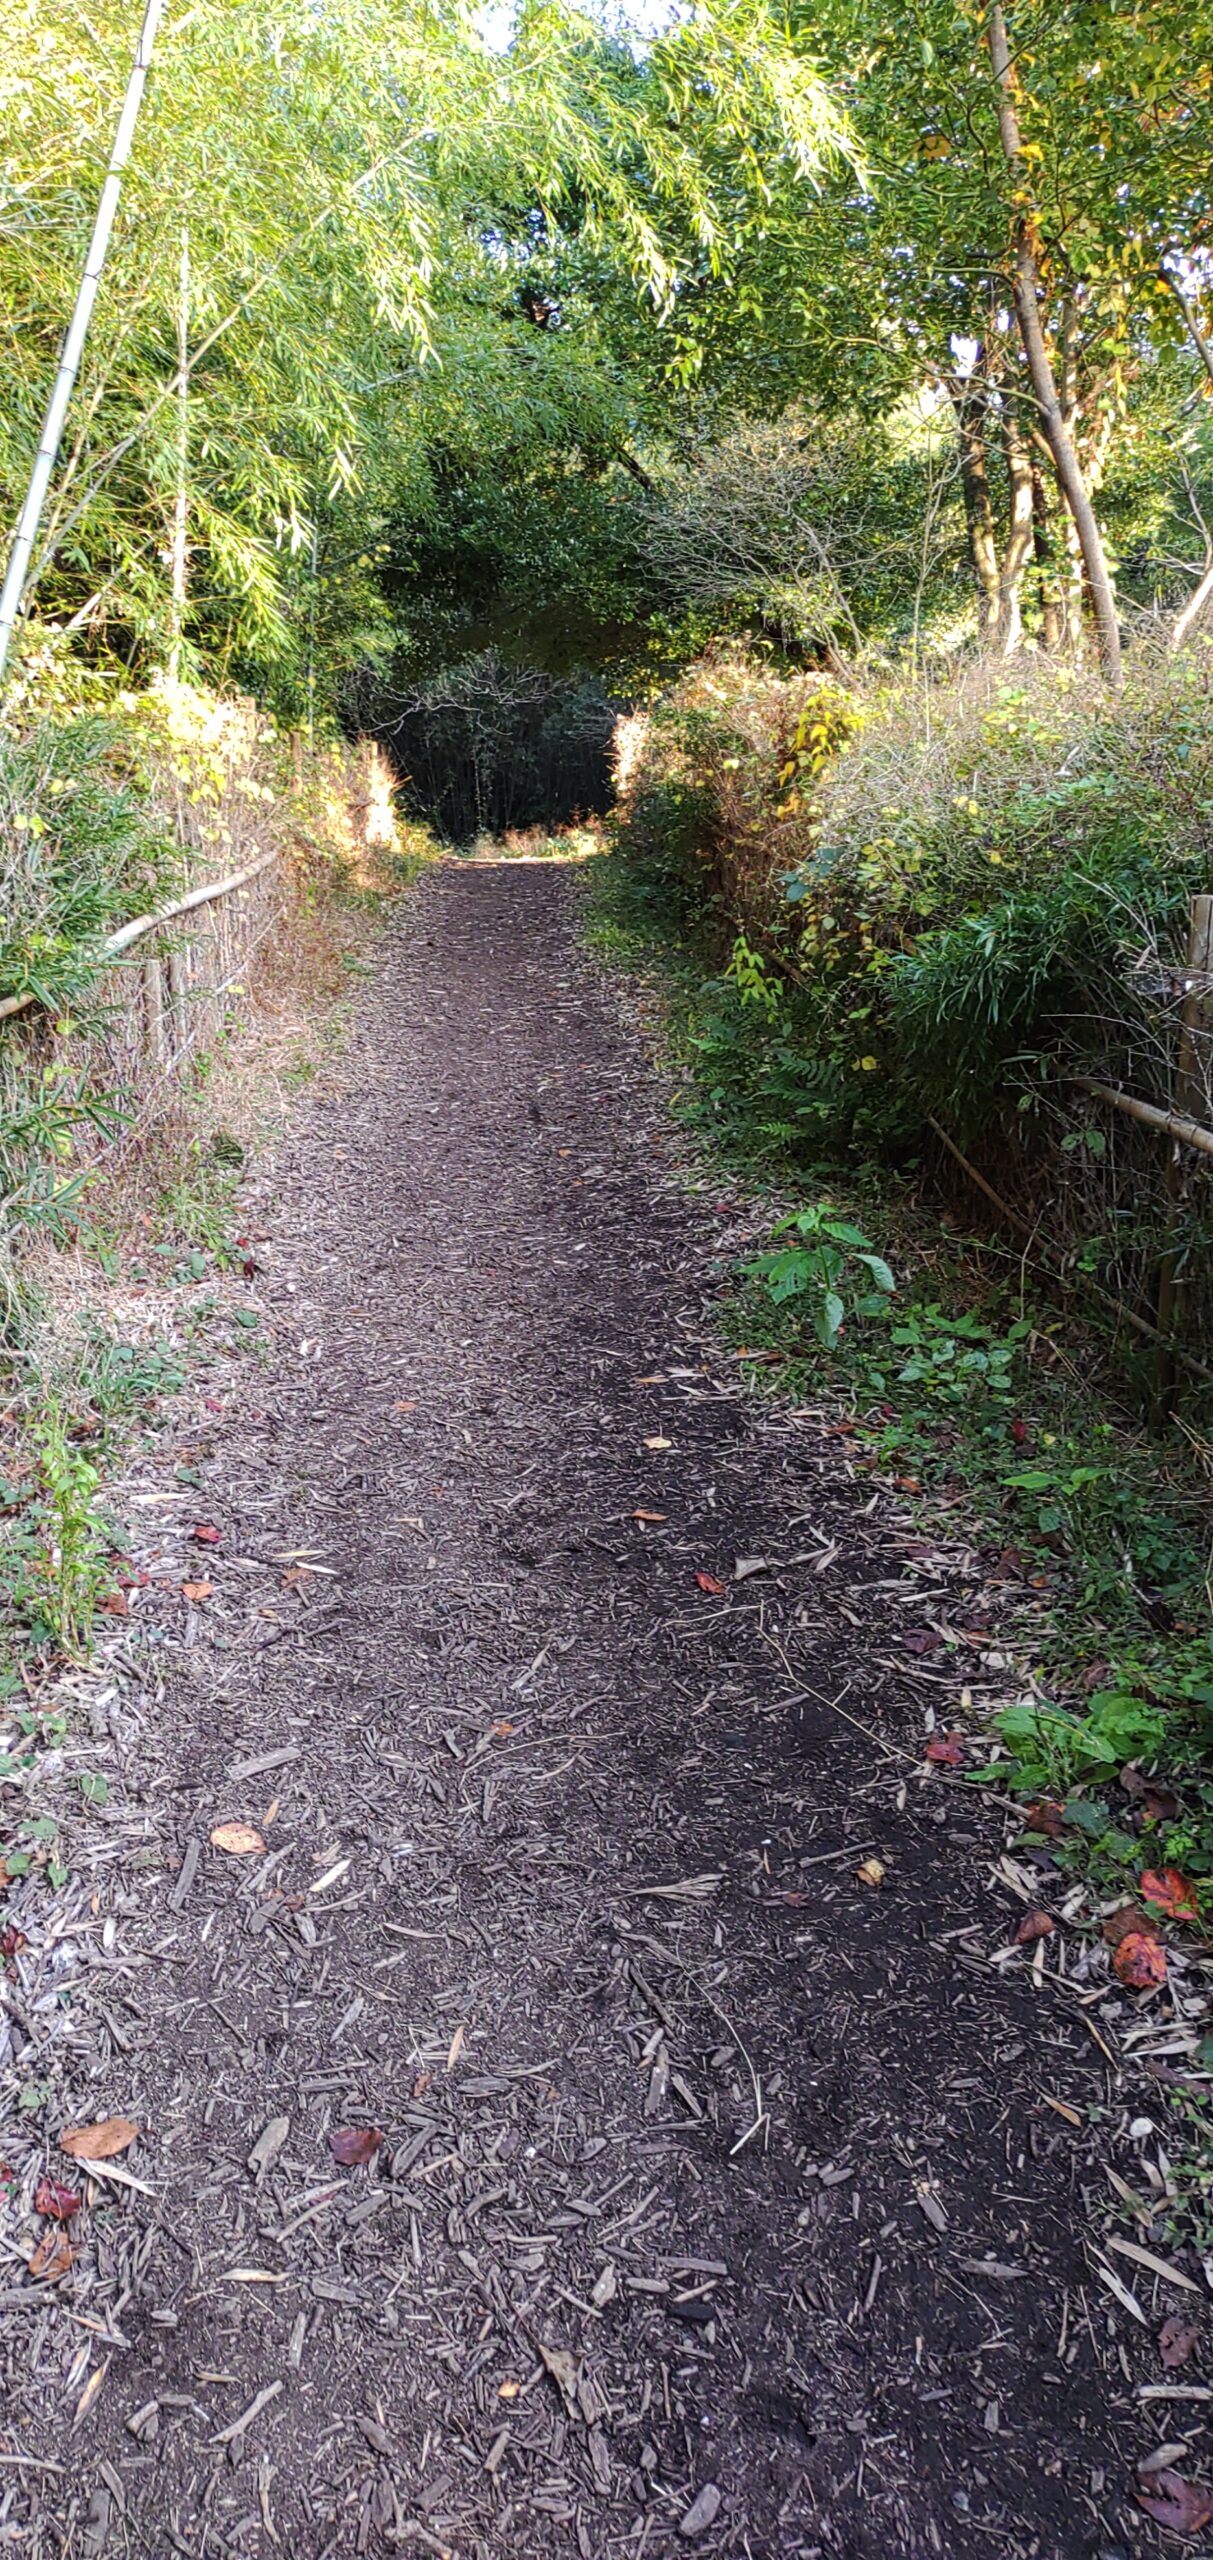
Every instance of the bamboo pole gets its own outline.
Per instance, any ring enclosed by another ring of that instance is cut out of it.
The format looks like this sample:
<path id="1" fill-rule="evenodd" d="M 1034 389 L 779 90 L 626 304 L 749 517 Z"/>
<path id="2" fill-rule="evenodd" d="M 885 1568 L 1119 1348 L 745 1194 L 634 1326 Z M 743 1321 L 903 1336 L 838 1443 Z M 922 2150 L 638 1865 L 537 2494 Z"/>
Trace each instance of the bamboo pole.
<path id="1" fill-rule="evenodd" d="M 261 874 L 281 857 L 275 848 L 253 864 L 219 882 L 204 885 L 186 894 L 165 908 L 132 920 L 122 927 L 102 945 L 98 957 L 101 962 L 113 959 L 144 937 L 180 917 L 217 900 L 225 898 Z M 0 999 L 0 1021 L 43 1002 L 36 990 Z"/>
<path id="2" fill-rule="evenodd" d="M 1158 1327 L 1087 1276 L 1080 1280 L 1062 1266 L 1051 1247 L 1023 1215 L 1003 1199 L 932 1114 L 928 1125 L 951 1157 L 1007 1223 L 1026 1240 L 1022 1262 L 1039 1271 L 1070 1295 L 1091 1295 L 1119 1321 L 1156 1345 L 1161 1340 Z M 1213 1379 L 1213 1369 L 1177 1345 L 1169 1345 L 1175 1359 L 1205 1379 Z"/>
<path id="3" fill-rule="evenodd" d="M 1213 1130 L 1194 1120 L 1173 1111 L 1163 1109 L 1125 1093 L 1121 1089 L 1084 1076 L 1074 1076 L 1069 1081 L 1075 1086 L 1142 1124 L 1174 1139 L 1177 1144 L 1213 1158 Z"/>
<path id="4" fill-rule="evenodd" d="M 121 190 L 122 175 L 129 158 L 164 0 L 146 0 L 143 20 L 73 313 L 67 332 L 23 506 L 13 538 L 3 589 L 0 593 L 0 682 L 25 593 L 30 561 L 56 460 L 106 257 Z"/>

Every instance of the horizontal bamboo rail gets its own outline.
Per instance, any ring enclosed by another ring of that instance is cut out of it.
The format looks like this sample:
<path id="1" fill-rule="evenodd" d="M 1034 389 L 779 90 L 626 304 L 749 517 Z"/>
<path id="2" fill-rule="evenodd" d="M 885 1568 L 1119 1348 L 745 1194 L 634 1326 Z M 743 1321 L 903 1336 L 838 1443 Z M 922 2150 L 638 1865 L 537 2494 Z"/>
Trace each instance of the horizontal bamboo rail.
<path id="1" fill-rule="evenodd" d="M 281 857 L 275 848 L 249 866 L 219 882 L 205 884 L 187 893 L 163 909 L 130 920 L 99 947 L 98 962 L 110 962 L 139 941 L 190 912 L 225 898 L 260 875 Z M 34 989 L 0 1000 L 0 1021 L 45 1001 Z"/>
<path id="2" fill-rule="evenodd" d="M 1171 1112 L 1125 1093 L 1121 1089 L 1084 1077 L 1075 1077 L 1070 1080 L 1075 1086 L 1139 1122 L 1170 1137 L 1177 1143 L 1213 1158 L 1213 1131 L 1184 1115 Z"/>

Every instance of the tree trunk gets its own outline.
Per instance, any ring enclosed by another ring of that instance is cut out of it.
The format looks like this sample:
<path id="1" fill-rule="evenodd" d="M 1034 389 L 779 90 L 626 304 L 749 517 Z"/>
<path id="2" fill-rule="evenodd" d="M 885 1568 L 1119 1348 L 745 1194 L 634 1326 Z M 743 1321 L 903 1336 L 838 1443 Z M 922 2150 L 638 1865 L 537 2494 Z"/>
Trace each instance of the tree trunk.
<path id="1" fill-rule="evenodd" d="M 189 358 L 190 266 L 189 232 L 187 226 L 182 233 L 177 324 L 177 422 L 176 477 L 171 547 L 171 640 L 168 670 L 174 681 L 179 680 L 189 581 Z"/>
<path id="2" fill-rule="evenodd" d="M 1009 519 L 1007 537 L 998 566 L 999 601 L 995 641 L 999 654 L 1008 657 L 1016 653 L 1022 640 L 1022 590 L 1024 576 L 1033 546 L 1033 477 L 1029 451 L 1021 433 L 1015 392 L 1005 391 L 1003 397 L 1003 438 L 1009 490 Z"/>
<path id="3" fill-rule="evenodd" d="M 1058 574 L 1050 537 L 1047 493 L 1039 469 L 1032 464 L 1033 543 L 1042 621 L 1042 642 L 1048 654 L 1059 654 L 1066 642 L 1066 621 L 1064 591 Z"/>
<path id="4" fill-rule="evenodd" d="M 1031 217 L 1021 209 L 1016 216 L 1013 297 L 1041 428 L 1050 451 L 1059 484 L 1078 537 L 1093 611 L 1100 662 L 1106 681 L 1117 690 L 1122 681 L 1120 640 L 1114 593 L 1097 519 L 1064 415 L 1045 340 L 1040 313 L 1040 279 Z M 988 46 L 997 91 L 1000 137 L 1017 198 L 1022 198 L 1025 173 L 1006 27 L 1000 0 L 993 0 L 988 19 Z"/>
<path id="5" fill-rule="evenodd" d="M 965 379 L 949 378 L 948 387 L 956 415 L 960 449 L 961 476 L 969 547 L 976 588 L 979 643 L 986 644 L 997 625 L 1000 607 L 999 555 L 989 480 L 985 435 L 989 404 L 988 387 L 977 368 Z"/>

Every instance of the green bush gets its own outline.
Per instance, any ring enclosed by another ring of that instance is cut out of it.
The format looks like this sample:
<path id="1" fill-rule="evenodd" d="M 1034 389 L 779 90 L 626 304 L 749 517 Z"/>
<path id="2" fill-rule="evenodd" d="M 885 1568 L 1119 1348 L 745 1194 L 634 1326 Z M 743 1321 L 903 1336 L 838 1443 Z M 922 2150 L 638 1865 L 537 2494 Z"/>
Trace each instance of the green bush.
<path id="1" fill-rule="evenodd" d="M 100 714 L 86 713 L 74 718 L 42 721 L 23 736 L 0 733 L 0 997 L 33 992 L 44 1006 L 60 1011 L 79 1002 L 95 976 L 98 946 L 118 922 L 140 911 L 178 866 L 166 835 L 150 818 L 129 773 L 129 748 L 119 724 Z"/>

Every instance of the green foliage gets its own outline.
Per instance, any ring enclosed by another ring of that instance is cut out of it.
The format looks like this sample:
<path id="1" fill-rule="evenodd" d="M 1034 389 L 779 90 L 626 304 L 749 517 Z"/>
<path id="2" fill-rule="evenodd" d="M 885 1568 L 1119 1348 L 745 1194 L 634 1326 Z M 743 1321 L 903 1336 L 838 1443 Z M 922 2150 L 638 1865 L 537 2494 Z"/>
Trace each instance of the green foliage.
<path id="1" fill-rule="evenodd" d="M 147 908 L 179 873 L 181 853 L 150 812 L 137 784 L 130 727 L 98 713 L 39 720 L 16 737 L 0 728 L 0 996 L 34 993 L 40 1004 L 58 1013 L 74 1009 L 95 977 L 97 945 L 118 922 Z"/>
<path id="2" fill-rule="evenodd" d="M 896 1285 L 889 1263 L 875 1252 L 863 1231 L 838 1215 L 830 1202 L 820 1201 L 781 1220 L 773 1233 L 797 1239 L 746 1265 L 748 1275 L 762 1281 L 777 1307 L 790 1302 L 806 1304 L 819 1341 L 828 1350 L 837 1341 L 849 1309 L 857 1315 L 872 1314 Z"/>

